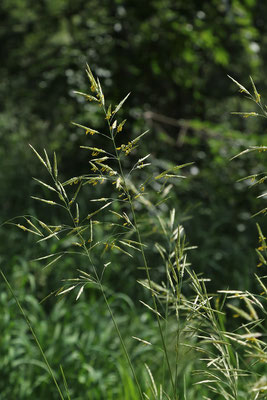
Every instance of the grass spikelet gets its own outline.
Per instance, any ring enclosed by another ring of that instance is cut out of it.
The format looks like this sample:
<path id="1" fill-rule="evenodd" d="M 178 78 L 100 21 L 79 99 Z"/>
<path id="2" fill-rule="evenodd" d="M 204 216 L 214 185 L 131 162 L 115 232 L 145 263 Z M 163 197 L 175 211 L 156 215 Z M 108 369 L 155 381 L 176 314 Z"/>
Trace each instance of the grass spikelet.
<path id="1" fill-rule="evenodd" d="M 112 113 L 114 115 L 120 110 L 126 100 L 127 100 L 131 93 L 128 93 L 121 102 L 117 105 Z"/>
<path id="2" fill-rule="evenodd" d="M 163 318 L 161 314 L 156 310 L 151 307 L 146 303 L 141 300 L 139 300 L 141 304 L 142 304 L 151 311 L 155 314 L 162 318 Z"/>
<path id="3" fill-rule="evenodd" d="M 49 189 L 49 190 L 57 192 L 56 189 L 42 181 L 36 178 L 33 178 L 34 180 L 43 186 Z"/>
<path id="4" fill-rule="evenodd" d="M 80 146 L 80 148 L 86 149 L 96 153 L 106 153 L 106 151 L 102 149 L 96 147 L 84 146 Z"/>
<path id="5" fill-rule="evenodd" d="M 250 75 L 250 79 L 253 89 L 255 98 L 255 102 L 257 103 L 261 103 L 260 102 L 261 97 L 257 90 L 252 77 Z"/>
<path id="6" fill-rule="evenodd" d="M 78 300 L 83 292 L 85 285 L 84 283 L 79 290 L 77 295 L 76 298 L 76 302 Z"/>
<path id="7" fill-rule="evenodd" d="M 99 98 L 100 101 L 103 108 L 105 107 L 105 100 L 101 85 L 99 80 L 97 77 L 97 84 L 98 90 L 97 90 Z"/>
<path id="8" fill-rule="evenodd" d="M 76 285 L 73 285 L 71 286 L 66 289 L 62 290 L 57 293 L 57 296 L 64 294 L 66 294 L 66 293 L 71 291 L 76 288 Z"/>
<path id="9" fill-rule="evenodd" d="M 28 228 L 21 224 L 13 224 L 16 226 L 21 229 L 21 230 L 26 231 L 39 236 L 43 236 L 41 234 Z"/>
<path id="10" fill-rule="evenodd" d="M 58 172 L 57 161 L 56 153 L 54 151 L 54 156 L 53 169 L 55 178 L 57 181 L 58 176 Z"/>
<path id="11" fill-rule="evenodd" d="M 49 172 L 52 174 L 52 170 L 50 161 L 47 153 L 45 149 L 44 148 L 44 152 L 46 160 L 46 164 Z"/>
<path id="12" fill-rule="evenodd" d="M 58 256 L 51 261 L 46 265 L 42 268 L 45 269 L 46 269 L 57 262 L 58 260 L 62 258 L 63 254 L 62 254 Z"/>
<path id="13" fill-rule="evenodd" d="M 31 198 L 45 203 L 51 205 L 59 205 L 59 204 L 51 200 L 49 200 L 33 196 L 31 196 Z"/>
<path id="14" fill-rule="evenodd" d="M 145 366 L 148 373 L 151 383 L 151 387 L 153 394 L 155 398 L 155 400 L 158 396 L 158 391 L 152 374 L 150 369 L 146 363 Z"/>
<path id="15" fill-rule="evenodd" d="M 239 88 L 241 93 L 243 93 L 243 92 L 249 95 L 250 96 L 251 96 L 250 92 L 242 85 L 229 75 L 227 75 Z"/>
<path id="16" fill-rule="evenodd" d="M 25 217 L 24 217 L 28 224 L 32 227 L 33 227 L 36 232 L 41 236 L 43 236 L 42 232 L 36 227 L 31 220 Z"/>
<path id="17" fill-rule="evenodd" d="M 93 92 L 97 92 L 98 86 L 94 77 L 88 64 L 86 64 L 86 72 L 88 77 L 91 84 L 91 91 Z"/>
<path id="18" fill-rule="evenodd" d="M 133 336 L 132 337 L 132 338 L 138 341 L 143 343 L 145 345 L 153 345 L 151 343 L 143 339 Z"/>
<path id="19" fill-rule="evenodd" d="M 83 93 L 84 92 L 74 91 L 73 93 L 77 94 L 83 97 L 87 100 L 91 101 L 100 102 L 98 101 L 100 100 L 95 97 L 91 95 Z"/>
<path id="20" fill-rule="evenodd" d="M 86 136 L 89 132 L 90 135 L 98 134 L 101 132 L 97 132 L 99 131 L 93 129 L 77 123 L 73 122 L 72 121 L 72 125 L 74 125 L 85 130 Z"/>
<path id="21" fill-rule="evenodd" d="M 87 219 L 91 219 L 93 215 L 94 216 L 95 215 L 107 207 L 111 204 L 112 204 L 112 202 L 108 202 L 108 203 L 101 207 L 97 210 L 89 214 L 88 213 Z"/>
<path id="22" fill-rule="evenodd" d="M 43 159 L 40 155 L 30 143 L 29 145 L 30 147 L 34 152 L 41 162 L 46 168 L 47 170 L 48 168 L 48 167 L 44 160 Z"/>

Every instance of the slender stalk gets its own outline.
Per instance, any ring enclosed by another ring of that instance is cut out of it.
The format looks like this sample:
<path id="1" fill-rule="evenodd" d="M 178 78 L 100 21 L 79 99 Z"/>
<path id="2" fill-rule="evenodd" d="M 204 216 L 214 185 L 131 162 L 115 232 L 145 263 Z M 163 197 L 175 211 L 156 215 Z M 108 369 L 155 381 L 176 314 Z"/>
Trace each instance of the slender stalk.
<path id="1" fill-rule="evenodd" d="M 154 292 L 153 292 L 152 288 L 152 284 L 147 261 L 146 256 L 143 249 L 141 236 L 137 221 L 136 215 L 129 191 L 126 182 L 119 155 L 117 150 L 115 141 L 112 129 L 108 120 L 108 124 L 115 152 L 119 167 L 120 174 L 122 179 L 128 200 L 131 210 L 133 218 L 134 226 L 137 234 L 139 245 L 140 243 L 140 249 L 142 256 L 147 277 L 149 286 L 151 290 L 152 296 L 153 306 L 156 312 L 156 316 L 162 344 L 163 349 L 165 356 L 170 377 L 174 395 L 176 391 L 171 368 L 168 356 L 168 354 L 162 328 L 160 321 L 160 318 Z M 104 111 L 105 113 L 105 108 Z"/>
<path id="2" fill-rule="evenodd" d="M 51 376 L 53 380 L 60 397 L 61 400 L 64 400 L 64 397 L 60 388 L 58 384 L 55 376 L 51 368 L 47 358 L 36 335 L 34 330 L 29 319 L 26 314 L 18 299 L 13 290 L 10 284 L 2 270 L 0 270 L 0 272 L 7 286 L 16 302 L 17 305 L 23 316 L 24 320 L 25 320 L 38 347 L 40 352 L 47 367 L 48 371 Z"/>
<path id="3" fill-rule="evenodd" d="M 105 302 L 112 320 L 115 329 L 119 338 L 123 351 L 123 352 L 128 363 L 135 381 L 140 395 L 140 397 L 142 400 L 144 399 L 142 391 L 136 374 L 128 352 L 123 339 L 119 328 L 117 323 L 113 312 L 111 308 L 107 297 L 105 291 L 98 274 L 96 269 L 91 258 L 90 253 L 85 243 L 85 241 L 81 233 L 76 234 L 78 235 L 82 242 L 82 246 L 91 265 L 92 266 L 97 283 L 100 289 Z M 70 209 L 70 207 L 68 207 L 68 211 L 71 218 L 75 227 L 77 227 L 77 225 Z"/>

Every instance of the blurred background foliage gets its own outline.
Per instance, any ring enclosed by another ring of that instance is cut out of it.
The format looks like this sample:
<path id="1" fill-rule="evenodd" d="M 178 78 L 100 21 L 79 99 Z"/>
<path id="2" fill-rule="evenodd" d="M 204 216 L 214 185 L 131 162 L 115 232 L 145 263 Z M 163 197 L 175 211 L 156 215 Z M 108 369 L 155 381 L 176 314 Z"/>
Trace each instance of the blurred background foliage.
<path id="1" fill-rule="evenodd" d="M 31 176 L 46 180 L 45 172 L 28 147 L 29 142 L 40 151 L 45 147 L 49 153 L 55 150 L 58 155 L 60 172 L 63 180 L 89 171 L 88 154 L 79 150 L 79 144 L 92 145 L 94 140 L 69 123 L 75 121 L 97 129 L 103 129 L 104 123 L 97 107 L 76 97 L 74 90 L 88 92 L 89 84 L 84 70 L 86 62 L 100 79 L 107 99 L 116 104 L 130 91 L 131 95 L 123 107 L 122 116 L 128 119 L 124 133 L 128 140 L 149 127 L 150 133 L 138 149 L 140 157 L 150 153 L 156 170 L 166 166 L 194 161 L 194 165 L 186 169 L 187 180 L 180 181 L 173 189 L 168 205 L 177 209 L 178 222 L 184 224 L 190 244 L 198 246 L 198 250 L 192 251 L 190 260 L 196 270 L 212 279 L 212 289 L 233 288 L 251 289 L 252 279 L 257 262 L 254 249 L 257 245 L 256 220 L 250 217 L 261 208 L 263 202 L 255 198 L 261 193 L 262 187 L 250 189 L 247 181 L 237 182 L 241 177 L 263 171 L 265 167 L 264 155 L 252 154 L 230 161 L 231 157 L 251 145 L 260 145 L 266 142 L 265 120 L 240 118 L 230 115 L 231 111 L 254 111 L 253 105 L 237 89 L 227 75 L 231 75 L 250 90 L 249 75 L 252 76 L 263 99 L 267 97 L 267 86 L 265 77 L 267 29 L 265 21 L 267 3 L 259 0 L 212 0 L 200 2 L 196 0 L 105 0 L 48 0 L 44 1 L 22 0 L 1 0 L 0 15 L 3 22 L 0 27 L 0 105 L 0 184 L 1 220 L 5 221 L 17 215 L 32 214 L 46 219 L 48 209 L 33 202 L 29 195 L 39 195 L 41 190 Z M 44 319 L 43 312 L 52 319 L 56 308 L 53 300 L 40 306 L 34 303 L 47 295 L 53 285 L 59 285 L 64 272 L 71 276 L 75 269 L 68 260 L 55 270 L 43 273 L 38 263 L 27 261 L 49 250 L 50 243 L 36 250 L 33 239 L 11 226 L 0 229 L 0 259 L 2 267 L 18 292 L 32 294 L 29 307 L 38 320 Z M 121 272 L 117 269 L 107 276 L 111 286 L 133 298 L 136 287 L 128 270 Z M 24 344 L 18 344 L 16 329 L 11 333 L 6 331 L 7 347 L 1 345 L 1 351 L 11 351 L 10 346 L 18 346 L 23 352 L 13 357 L 23 363 L 24 351 L 28 345 L 26 333 Z M 6 355 L 1 368 L 12 375 L 13 358 Z M 80 307 L 88 308 L 94 303 L 92 295 L 80 305 L 72 305 L 75 315 Z M 81 203 L 88 208 L 88 192 L 84 191 Z M 3 300 L 0 307 L 5 310 L 9 301 L 2 292 Z M 19 398 L 28 398 L 27 378 L 20 383 L 25 386 L 25 395 Z M 79 320 L 81 331 L 93 329 Z M 61 334 L 76 341 L 75 332 Z M 63 341 L 56 345 L 56 351 L 63 352 Z M 55 221 L 61 217 L 56 213 L 48 216 Z M 151 254 L 151 264 L 159 256 Z M 81 372 L 78 381 L 86 381 Z M 4 331 L 7 322 L 7 317 L 2 322 Z M 138 279 L 139 271 L 132 275 Z"/>

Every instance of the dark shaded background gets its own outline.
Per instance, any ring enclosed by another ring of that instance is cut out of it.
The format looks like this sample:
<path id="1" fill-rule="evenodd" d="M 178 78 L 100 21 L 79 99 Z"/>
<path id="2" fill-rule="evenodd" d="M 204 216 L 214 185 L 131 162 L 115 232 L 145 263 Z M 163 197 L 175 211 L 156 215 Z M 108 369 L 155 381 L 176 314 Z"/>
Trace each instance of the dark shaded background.
<path id="1" fill-rule="evenodd" d="M 257 0 L 212 0 L 208 1 L 158 0 L 100 1 L 70 0 L 2 0 L 0 7 L 0 105 L 0 188 L 1 220 L 5 221 L 17 215 L 30 214 L 46 217 L 46 208 L 35 204 L 30 195 L 39 191 L 31 176 L 46 180 L 44 172 L 28 147 L 29 142 L 41 151 L 44 146 L 48 152 L 57 151 L 62 180 L 88 171 L 88 156 L 78 148 L 85 141 L 82 132 L 70 124 L 72 120 L 100 129 L 104 124 L 98 108 L 81 102 L 74 94 L 74 90 L 89 91 L 89 84 L 84 70 L 86 62 L 100 79 L 107 98 L 115 105 L 129 92 L 132 92 L 121 114 L 127 119 L 126 137 L 132 138 L 149 127 L 150 135 L 139 150 L 142 156 L 150 152 L 156 167 L 194 161 L 195 165 L 187 169 L 188 180 L 176 184 L 169 206 L 177 208 L 178 222 L 184 224 L 190 244 L 199 246 L 190 257 L 194 268 L 212 279 L 212 289 L 230 287 L 251 289 L 257 262 L 254 249 L 257 245 L 256 220 L 249 217 L 263 207 L 263 201 L 255 199 L 264 188 L 248 189 L 248 183 L 236 181 L 247 175 L 265 170 L 264 155 L 248 155 L 230 162 L 230 158 L 250 145 L 265 144 L 266 133 L 265 120 L 240 118 L 229 114 L 233 111 L 254 111 L 254 106 L 247 101 L 227 75 L 231 75 L 250 90 L 249 74 L 253 78 L 263 99 L 267 93 L 265 71 L 266 57 L 267 2 Z M 47 272 L 45 276 L 39 274 L 38 265 L 28 263 L 41 249 L 33 247 L 33 240 L 10 226 L 1 228 L 0 237 L 0 263 L 15 287 L 22 292 L 37 289 L 38 300 L 46 296 L 52 282 L 59 282 L 62 272 Z M 126 273 L 110 275 L 110 281 L 115 290 L 121 288 L 131 297 L 132 287 Z M 60 271 L 69 271 L 72 263 L 67 260 Z M 51 312 L 52 301 L 45 306 L 45 312 Z M 60 216 L 55 212 L 50 218 L 57 220 Z M 86 207 L 86 196 L 80 201 Z"/>

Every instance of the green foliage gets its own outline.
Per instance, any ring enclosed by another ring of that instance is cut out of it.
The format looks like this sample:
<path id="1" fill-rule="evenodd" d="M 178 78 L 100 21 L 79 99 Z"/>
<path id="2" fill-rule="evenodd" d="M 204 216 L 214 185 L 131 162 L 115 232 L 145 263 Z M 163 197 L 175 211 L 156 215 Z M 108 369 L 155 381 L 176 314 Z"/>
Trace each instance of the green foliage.
<path id="1" fill-rule="evenodd" d="M 53 299 L 53 305 L 47 313 L 45 306 L 38 303 L 34 293 L 28 291 L 28 295 L 24 296 L 24 287 L 19 289 L 23 297 L 21 301 L 29 316 L 40 342 L 59 381 L 63 381 L 58 367 L 61 363 L 68 383 L 71 398 L 83 399 L 89 397 L 96 399 L 107 398 L 124 398 L 124 393 L 136 392 L 135 388 L 131 390 L 129 379 L 125 374 L 125 367 L 118 341 L 114 335 L 114 330 L 102 300 L 91 293 L 90 299 L 82 302 L 75 302 L 75 298 L 57 302 Z M 5 399 L 16 397 L 27 399 L 31 397 L 48 398 L 57 398 L 54 387 L 50 382 L 45 365 L 40 359 L 39 353 L 29 334 L 26 323 L 19 317 L 17 308 L 13 300 L 8 294 L 6 290 L 2 290 L 1 301 L 1 313 L 4 317 L 1 321 L 1 368 L 3 372 L 3 378 L 1 382 L 1 398 Z M 129 333 L 139 331 L 142 335 L 143 328 L 132 308 L 130 299 L 119 294 L 114 294 L 112 302 L 119 315 L 123 313 L 117 320 L 123 334 L 128 337 L 128 345 L 134 359 L 138 357 L 137 368 L 141 371 L 141 360 L 153 360 L 153 355 L 143 346 L 133 347 L 134 342 Z M 150 316 L 144 312 L 140 320 L 150 324 L 151 333 L 155 331 Z M 90 310 L 90 318 L 85 317 Z M 117 384 L 122 380 L 124 385 Z M 61 382 L 61 388 L 64 393 L 63 385 Z"/>
<path id="2" fill-rule="evenodd" d="M 41 247 L 49 252 L 34 259 L 34 265 L 44 264 L 43 272 L 48 270 L 56 285 L 55 277 L 63 281 L 53 292 L 59 301 L 46 309 L 29 294 L 23 300 L 23 307 L 12 289 L 7 283 L 37 345 L 33 348 L 25 323 L 13 327 L 9 317 L 3 320 L 3 362 L 9 377 L 15 381 L 17 372 L 21 376 L 17 388 L 21 398 L 29 396 L 56 396 L 56 390 L 61 398 L 78 398 L 90 397 L 94 399 L 107 398 L 174 399 L 200 396 L 207 398 L 214 393 L 218 398 L 228 400 L 247 399 L 256 400 L 266 392 L 262 376 L 266 361 L 265 327 L 266 297 L 265 277 L 256 276 L 257 282 L 264 291 L 259 295 L 245 290 L 219 290 L 217 294 L 208 294 L 209 280 L 195 272 L 188 260 L 188 251 L 195 249 L 187 244 L 184 228 L 177 220 L 175 209 L 168 208 L 168 196 L 175 181 L 182 181 L 181 169 L 193 168 L 192 163 L 180 165 L 156 165 L 156 173 L 151 169 L 150 154 L 139 157 L 136 150 L 147 131 L 136 136 L 130 141 L 122 143 L 125 120 L 120 120 L 119 112 L 128 95 L 116 106 L 108 106 L 99 81 L 87 66 L 86 70 L 90 83 L 91 94 L 77 92 L 81 97 L 86 97 L 100 105 L 107 125 L 107 130 L 98 130 L 79 123 L 73 123 L 87 135 L 94 136 L 93 146 L 80 145 L 81 150 L 89 152 L 90 172 L 61 181 L 56 153 L 52 157 L 45 151 L 41 153 L 30 146 L 49 176 L 49 182 L 34 178 L 40 188 L 44 188 L 45 196 L 35 195 L 31 198 L 50 209 L 60 207 L 62 220 L 57 224 L 53 223 L 53 213 L 42 220 L 34 216 L 25 216 L 7 221 L 27 234 L 34 235 Z M 123 267 L 130 271 L 132 290 L 138 297 L 133 300 L 125 294 L 122 277 L 117 278 L 122 284 L 120 293 L 111 286 L 113 265 L 115 274 L 119 274 Z M 253 95 L 235 80 L 233 81 L 266 113 L 252 79 Z M 257 250 L 262 265 L 266 263 L 263 252 L 266 251 L 265 238 L 259 226 L 260 245 Z M 93 207 L 80 203 L 81 193 L 89 187 L 87 202 Z M 3 388 L 5 397 L 18 395 L 11 387 Z M 14 367 L 30 364 L 25 374 L 22 369 L 14 371 Z M 255 146 L 239 154 L 266 149 Z M 48 371 L 57 388 L 47 384 Z M 4 311 L 8 306 L 9 298 L 3 294 Z M 131 276 L 134 269 L 140 289 Z M 37 352 L 38 347 L 45 362 L 40 362 Z M 102 197 L 101 184 L 109 197 Z M 10 328 L 14 328 L 15 338 L 10 337 Z M 253 111 L 242 116 L 256 116 Z M 215 145 L 211 139 L 209 143 L 211 150 Z M 17 352 L 9 352 L 10 348 L 18 348 Z M 258 173 L 248 178 L 258 179 Z M 19 282 L 21 288 L 29 282 Z M 33 287 L 36 280 L 29 280 Z M 41 279 L 47 279 L 46 271 Z M 265 177 L 257 182 L 264 183 Z M 17 312 L 11 308 L 10 314 Z M 242 323 L 234 322 L 238 318 Z M 90 317 L 86 318 L 89 309 Z"/>
<path id="3" fill-rule="evenodd" d="M 231 82 L 226 76 L 230 72 L 244 81 L 249 74 L 264 83 L 263 73 L 265 62 L 265 24 L 262 16 L 266 14 L 266 5 L 253 0 L 224 2 L 215 0 L 201 4 L 194 0 L 187 1 L 155 0 L 147 1 L 145 10 L 141 1 L 84 1 L 54 0 L 43 4 L 31 3 L 27 0 L 1 1 L 0 10 L 6 23 L 0 28 L 1 52 L 2 57 L 0 93 L 3 100 L 0 115 L 0 148 L 1 170 L 0 174 L 2 221 L 22 213 L 42 216 L 42 209 L 29 196 L 36 190 L 36 182 L 28 183 L 38 163 L 31 169 L 31 155 L 27 144 L 57 151 L 62 181 L 70 176 L 79 176 L 88 164 L 86 152 L 78 152 L 82 139 L 82 131 L 68 125 L 74 114 L 80 123 L 86 122 L 100 132 L 104 125 L 98 105 L 94 105 L 81 96 L 78 103 L 72 90 L 86 91 L 86 78 L 79 66 L 89 61 L 105 86 L 106 96 L 118 103 L 130 90 L 134 93 L 124 105 L 122 119 L 128 118 L 124 135 L 130 140 L 130 132 L 136 135 L 150 123 L 154 137 L 147 150 L 158 163 L 182 164 L 190 160 L 196 161 L 199 173 L 193 177 L 193 192 L 185 184 L 183 201 L 173 191 L 173 202 L 185 219 L 190 216 L 190 210 L 185 210 L 184 204 L 191 204 L 193 210 L 198 207 L 200 217 L 189 222 L 186 228 L 192 239 L 203 251 L 198 261 L 200 270 L 207 268 L 226 282 L 229 271 L 229 261 L 234 252 L 235 282 L 237 286 L 243 263 L 248 271 L 247 259 L 237 260 L 246 247 L 254 247 L 254 234 L 244 209 L 245 187 L 241 190 L 237 202 L 233 201 L 233 185 L 227 183 L 231 173 L 233 178 L 247 174 L 242 170 L 258 168 L 253 158 L 249 166 L 243 159 L 230 168 L 227 159 L 240 151 L 240 146 L 248 147 L 256 142 L 246 133 L 252 131 L 260 145 L 264 140 L 264 125 L 258 119 L 230 121 L 236 130 L 236 140 L 228 146 L 226 138 L 234 133 L 229 123 L 229 110 L 247 111 L 248 103 L 239 101 L 232 90 Z M 210 227 L 213 232 L 220 224 L 220 242 L 216 238 L 204 243 L 200 226 Z M 230 222 L 238 214 L 236 225 L 252 233 L 235 241 L 237 230 L 230 227 Z M 256 209 L 255 198 L 246 194 L 247 209 Z M 0 239 L 1 255 L 9 245 L 3 234 Z M 51 211 L 55 220 L 61 219 L 56 208 Z M 206 132 L 221 132 L 212 139 Z M 17 242 L 17 254 L 24 255 Z M 44 172 L 40 172 L 39 179 L 44 181 Z M 215 247 L 219 249 L 216 256 L 211 249 Z M 229 244 L 234 242 L 236 248 L 232 251 Z M 90 121 L 86 118 L 90 109 Z M 207 255 L 210 261 L 206 266 Z M 263 86 L 263 95 L 267 89 Z M 211 173 L 216 168 L 216 175 Z"/>
<path id="4" fill-rule="evenodd" d="M 253 0 L 213 1 L 208 2 L 190 1 L 152 0 L 144 3 L 139 1 L 84 1 L 55 0 L 43 3 L 26 0 L 2 0 L 0 12 L 5 22 L 0 28 L 1 50 L 1 74 L 0 93 L 2 98 L 0 117 L 0 196 L 2 221 L 20 214 L 33 216 L 32 222 L 40 228 L 35 218 L 57 227 L 65 217 L 62 207 L 51 206 L 48 216 L 45 204 L 30 197 L 31 196 L 58 201 L 57 194 L 31 177 L 51 185 L 37 157 L 33 159 L 28 143 L 32 144 L 42 156 L 45 147 L 53 164 L 53 150 L 57 151 L 59 182 L 65 182 L 71 177 L 91 173 L 88 161 L 88 149 L 79 150 L 79 146 L 103 148 L 106 137 L 89 135 L 84 143 L 84 130 L 68 124 L 72 119 L 99 132 L 104 132 L 105 126 L 99 105 L 83 95 L 76 96 L 73 91 L 87 92 L 87 79 L 80 66 L 88 61 L 105 87 L 105 96 L 113 99 L 112 110 L 129 91 L 133 93 L 119 112 L 121 124 L 127 117 L 118 145 L 125 145 L 149 126 L 150 132 L 142 143 L 142 153 L 137 156 L 135 148 L 123 162 L 128 172 L 134 162 L 150 153 L 148 161 L 153 165 L 155 176 L 177 164 L 195 161 L 184 172 L 186 178 L 162 185 L 161 200 L 168 198 L 169 209 L 163 201 L 160 206 L 162 219 L 167 220 L 170 210 L 176 208 L 176 222 L 184 226 L 191 243 L 199 247 L 190 253 L 190 261 L 197 271 L 212 279 L 207 288 L 214 293 L 218 288 L 257 291 L 253 266 L 262 262 L 260 255 L 265 259 L 265 249 L 255 253 L 254 248 L 265 247 L 258 243 L 255 222 L 259 222 L 262 232 L 266 232 L 265 221 L 260 213 L 255 219 L 249 218 L 265 207 L 262 185 L 250 185 L 250 180 L 238 180 L 248 174 L 260 181 L 265 170 L 265 153 L 252 152 L 228 162 L 231 157 L 252 146 L 260 147 L 266 140 L 265 118 L 231 118 L 229 112 L 233 110 L 245 114 L 258 112 L 246 97 L 241 100 L 236 94 L 228 74 L 239 80 L 248 88 L 250 73 L 261 86 L 262 97 L 266 96 L 264 69 L 266 62 L 266 3 Z M 73 271 L 81 267 L 80 258 L 73 254 L 59 259 L 60 269 L 55 262 L 42 270 L 41 266 L 49 264 L 54 258 L 28 262 L 48 254 L 56 254 L 55 259 L 71 248 L 73 234 L 62 241 L 52 237 L 33 246 L 39 235 L 30 236 L 10 225 L 0 228 L 0 257 L 1 267 L 22 300 L 30 291 L 39 302 L 63 284 L 61 278 L 73 279 Z M 148 300 L 150 296 L 134 283 L 136 279 L 145 278 L 144 271 L 139 269 L 141 261 L 139 253 L 133 260 L 119 250 L 110 248 L 112 232 L 107 223 L 121 220 L 104 209 L 94 216 L 102 216 L 103 224 L 94 225 L 95 237 L 106 244 L 95 251 L 94 261 L 111 262 L 112 268 L 105 268 L 106 283 L 116 293 L 126 292 L 130 298 Z M 137 210 L 143 239 L 166 247 L 168 240 L 163 238 L 150 203 L 146 203 Z M 88 199 L 110 196 L 110 187 L 105 184 L 83 185 L 78 195 L 80 216 L 88 210 Z M 160 188 L 157 181 L 149 181 L 146 190 L 151 203 L 155 202 Z M 192 385 L 190 367 L 186 378 L 187 398 L 199 395 L 197 387 Z M 135 191 L 147 179 L 146 168 L 135 170 Z M 152 265 L 157 265 L 159 256 L 156 249 L 151 244 L 145 251 Z M 54 308 L 54 298 L 50 297 L 41 306 L 47 316 Z M 161 264 L 154 273 L 156 281 L 165 280 L 165 269 Z M 121 360 L 123 382 L 131 381 Z M 80 184 L 69 185 L 71 200 Z M 23 219 L 9 221 L 34 229 Z M 26 380 L 29 392 L 37 373 Z M 91 202 L 93 212 L 104 205 Z M 119 208 L 113 203 L 114 212 L 119 213 Z M 154 375 L 158 371 L 149 365 Z M 52 328 L 47 325 L 45 329 L 50 333 Z M 11 372 L 16 380 L 16 369 Z M 83 302 L 84 292 L 78 302 Z M 104 372 L 104 362 L 99 369 Z M 134 250 L 127 245 L 127 252 Z"/>

